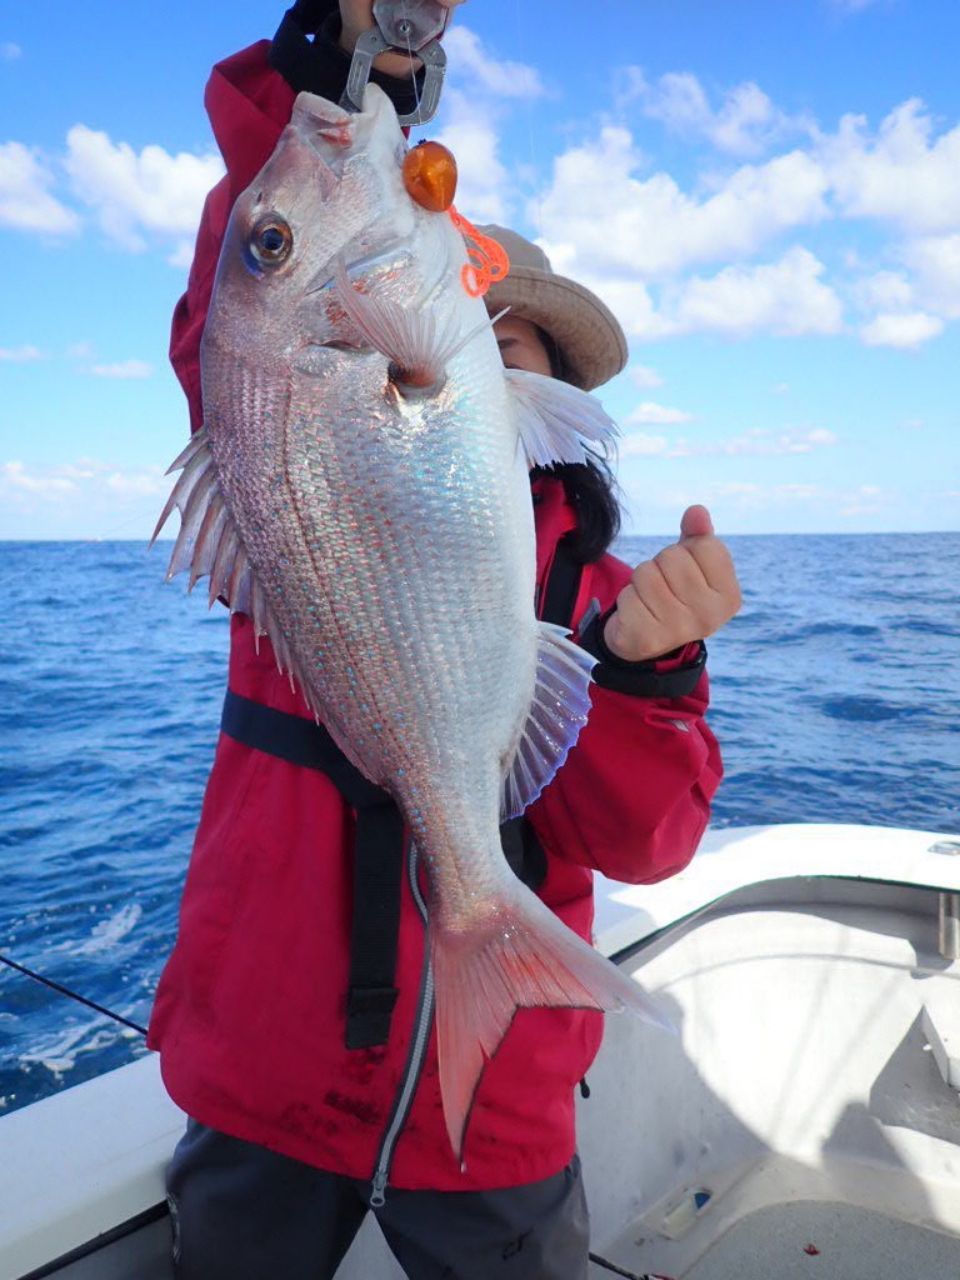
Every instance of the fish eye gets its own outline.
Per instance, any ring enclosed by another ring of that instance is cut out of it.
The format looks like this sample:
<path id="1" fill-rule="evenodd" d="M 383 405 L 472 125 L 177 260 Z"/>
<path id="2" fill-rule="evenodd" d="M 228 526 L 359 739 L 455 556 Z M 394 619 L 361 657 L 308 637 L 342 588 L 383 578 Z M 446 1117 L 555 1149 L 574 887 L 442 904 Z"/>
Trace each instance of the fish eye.
<path id="1" fill-rule="evenodd" d="M 275 214 L 269 214 L 259 220 L 254 227 L 249 242 L 250 250 L 255 260 L 261 265 L 270 267 L 278 265 L 288 257 L 293 247 L 293 236 L 291 228 L 287 222 Z"/>

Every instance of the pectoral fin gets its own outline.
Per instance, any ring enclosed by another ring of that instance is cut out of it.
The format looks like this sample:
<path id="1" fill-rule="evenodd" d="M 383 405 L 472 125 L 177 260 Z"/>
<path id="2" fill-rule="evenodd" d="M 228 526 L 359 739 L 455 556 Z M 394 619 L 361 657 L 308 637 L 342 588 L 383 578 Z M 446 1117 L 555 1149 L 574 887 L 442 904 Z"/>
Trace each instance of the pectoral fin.
<path id="1" fill-rule="evenodd" d="M 448 362 L 476 336 L 491 325 L 489 317 L 464 334 L 455 322 L 455 316 L 448 316 L 446 323 L 438 321 L 433 310 L 427 307 L 403 307 L 386 297 L 358 291 L 350 280 L 342 260 L 337 263 L 334 279 L 337 298 L 352 323 L 366 342 L 389 359 L 399 381 L 416 388 L 428 388 L 442 384 Z"/>
<path id="2" fill-rule="evenodd" d="M 601 449 L 612 445 L 618 433 L 616 425 L 595 397 L 563 381 L 525 370 L 511 369 L 506 371 L 508 386 L 514 402 L 519 433 L 530 468 L 558 463 L 585 463 L 589 458 L 588 446 L 593 445 Z"/>
<path id="3" fill-rule="evenodd" d="M 537 663 L 537 680 L 528 718 L 511 764 L 504 778 L 501 806 L 501 820 L 518 816 L 535 800 L 561 767 L 586 721 L 590 707 L 589 684 L 595 659 L 569 639 L 566 629 L 541 621 Z"/>

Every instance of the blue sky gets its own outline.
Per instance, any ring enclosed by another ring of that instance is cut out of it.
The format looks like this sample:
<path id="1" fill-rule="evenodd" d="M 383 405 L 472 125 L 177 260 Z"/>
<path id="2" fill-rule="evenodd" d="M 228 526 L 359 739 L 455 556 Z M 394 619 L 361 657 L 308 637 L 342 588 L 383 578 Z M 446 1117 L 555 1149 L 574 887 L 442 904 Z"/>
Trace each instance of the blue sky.
<path id="1" fill-rule="evenodd" d="M 672 534 L 688 501 L 707 502 L 720 532 L 944 530 L 960 528 L 960 91 L 954 66 L 960 26 L 957 0 L 606 0 L 588 7 L 565 0 L 468 0 L 449 34 L 450 73 L 441 115 L 427 132 L 452 146 L 461 167 L 460 209 L 475 221 L 504 221 L 544 243 L 557 268 L 596 289 L 621 317 L 631 344 L 630 368 L 600 393 L 624 431 L 619 469 L 630 531 Z M 282 7 L 239 0 L 155 6 L 37 0 L 0 16 L 0 224 L 4 247 L 0 305 L 0 538 L 143 537 L 149 533 L 168 486 L 161 474 L 187 437 L 186 405 L 165 360 L 170 315 L 181 291 L 203 195 L 221 171 L 202 106 L 203 85 L 213 61 L 273 31 Z"/>

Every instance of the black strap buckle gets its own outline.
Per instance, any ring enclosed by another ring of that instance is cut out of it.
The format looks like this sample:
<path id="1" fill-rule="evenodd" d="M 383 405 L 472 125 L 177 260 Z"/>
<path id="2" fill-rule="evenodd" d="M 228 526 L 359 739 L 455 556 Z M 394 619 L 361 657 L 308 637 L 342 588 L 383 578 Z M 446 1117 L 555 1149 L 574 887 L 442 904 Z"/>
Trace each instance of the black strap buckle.
<path id="1" fill-rule="evenodd" d="M 399 993 L 395 987 L 350 987 L 347 996 L 345 1042 L 348 1050 L 374 1047 L 386 1043 L 388 1037 L 392 1013 Z"/>

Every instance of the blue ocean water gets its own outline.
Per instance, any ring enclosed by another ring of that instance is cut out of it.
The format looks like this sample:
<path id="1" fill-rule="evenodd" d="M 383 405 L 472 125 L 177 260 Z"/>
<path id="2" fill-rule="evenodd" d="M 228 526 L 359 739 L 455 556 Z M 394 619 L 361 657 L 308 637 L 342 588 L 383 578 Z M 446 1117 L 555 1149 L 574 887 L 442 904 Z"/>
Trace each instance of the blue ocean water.
<path id="1" fill-rule="evenodd" d="M 166 553 L 135 543 L 0 543 L 0 591 L 4 600 L 0 699 L 0 952 L 145 1025 L 158 976 L 174 939 L 179 895 L 215 739 L 224 684 L 228 629 L 226 612 L 163 582 Z M 728 540 L 744 587 L 744 611 L 710 643 L 711 723 L 723 746 L 726 776 L 713 810 L 715 826 L 810 820 L 867 823 L 957 833 L 960 824 L 960 534 L 735 537 Z M 146 1052 L 136 1033 L 0 965 L 0 1114 L 121 1064 Z M 624 539 L 618 552 L 633 564 L 657 552 L 662 539 Z"/>

